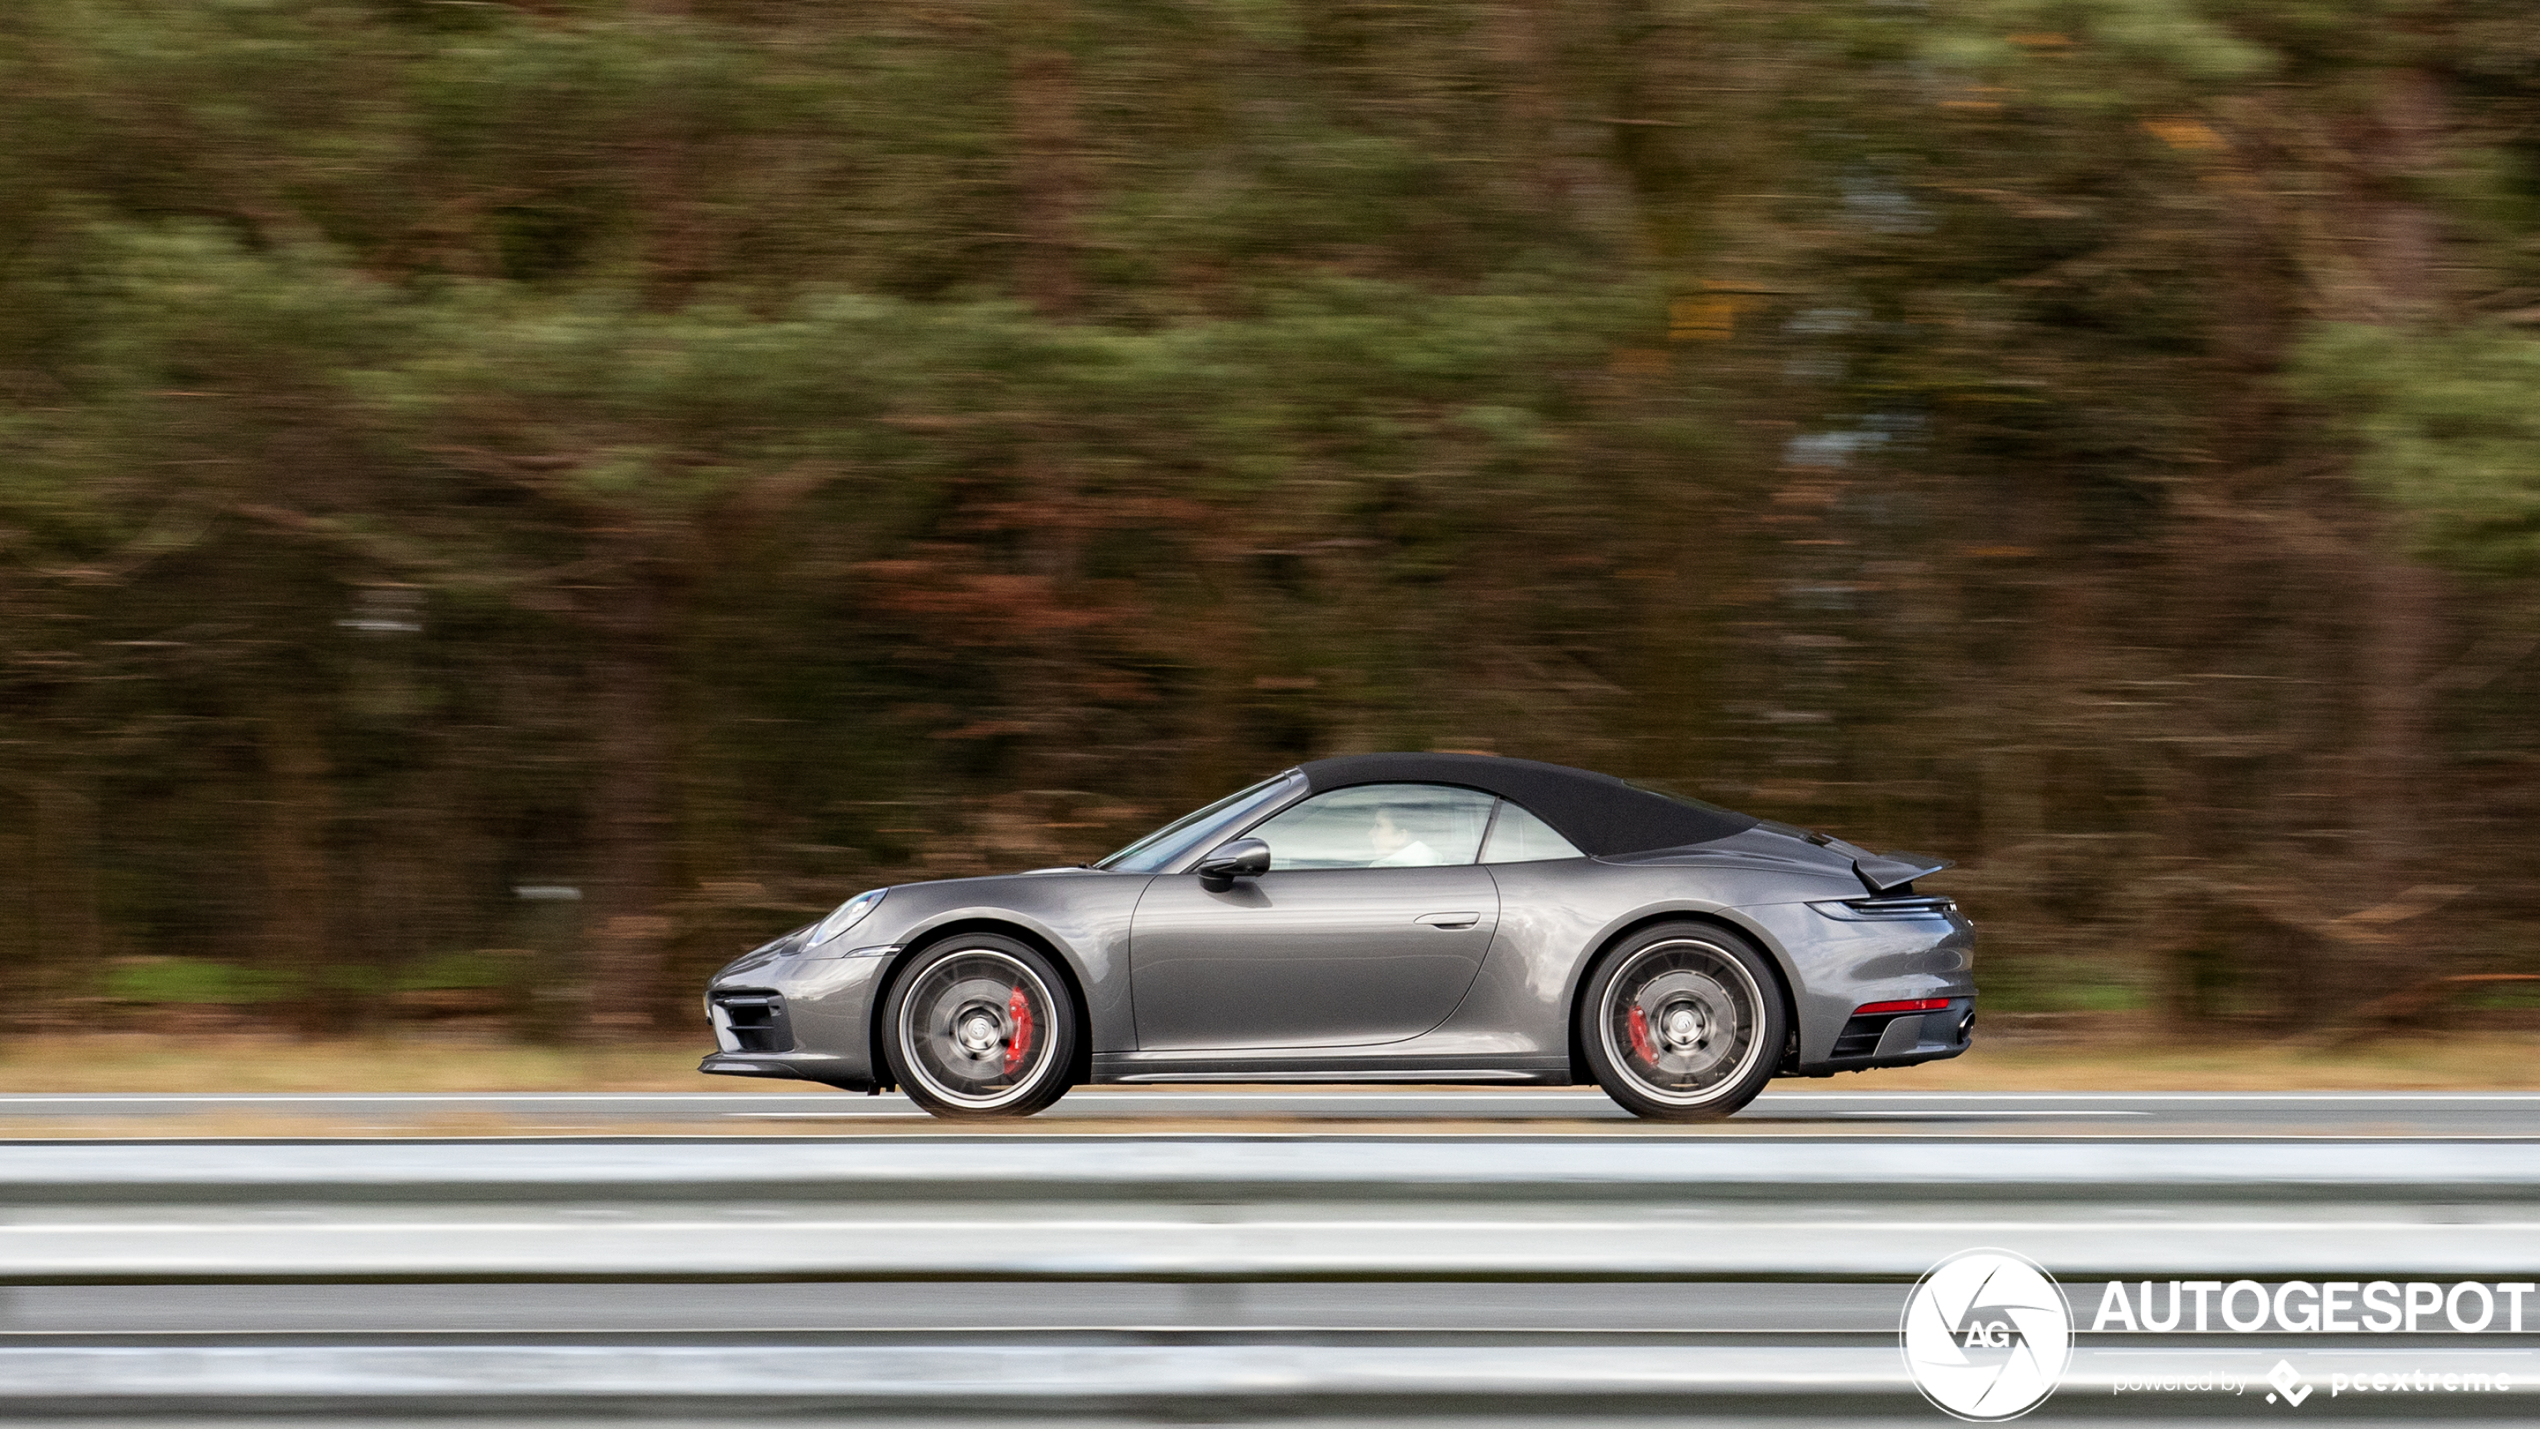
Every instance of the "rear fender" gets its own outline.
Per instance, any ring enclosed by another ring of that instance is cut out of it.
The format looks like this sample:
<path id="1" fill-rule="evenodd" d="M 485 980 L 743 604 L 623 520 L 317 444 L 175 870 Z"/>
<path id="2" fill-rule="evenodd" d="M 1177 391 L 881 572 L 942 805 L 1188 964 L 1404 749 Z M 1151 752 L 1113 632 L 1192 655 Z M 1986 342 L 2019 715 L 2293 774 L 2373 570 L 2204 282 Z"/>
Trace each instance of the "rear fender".
<path id="1" fill-rule="evenodd" d="M 1741 910 L 1698 904 L 1685 904 L 1643 910 L 1614 926 L 1594 943 L 1595 952 L 1579 961 L 1565 996 L 1568 1042 L 1573 1082 L 1584 1084 L 1591 1081 L 1578 1031 L 1580 1003 L 1595 970 L 1616 946 L 1650 927 L 1671 922 L 1705 924 L 1736 934 L 1763 951 L 1776 979 L 1776 988 L 1794 1036 L 1793 1045 L 1784 1049 L 1784 1070 L 1795 1063 L 1799 1008 L 1793 990 L 1798 984 L 1790 955 L 1771 931 Z"/>

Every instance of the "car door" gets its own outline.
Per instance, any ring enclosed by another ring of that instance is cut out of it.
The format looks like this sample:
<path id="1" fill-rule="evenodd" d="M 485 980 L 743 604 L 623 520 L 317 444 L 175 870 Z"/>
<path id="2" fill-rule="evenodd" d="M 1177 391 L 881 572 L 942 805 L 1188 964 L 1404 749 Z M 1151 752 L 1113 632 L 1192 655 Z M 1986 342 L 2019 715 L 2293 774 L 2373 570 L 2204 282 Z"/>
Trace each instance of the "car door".
<path id="1" fill-rule="evenodd" d="M 1495 802 L 1489 795 L 1447 786 L 1395 784 L 1336 789 L 1302 802 L 1249 832 L 1271 845 L 1271 871 L 1212 891 L 1194 874 L 1161 875 L 1151 883 L 1132 918 L 1131 959 L 1135 1018 L 1142 1051 L 1371 1046 L 1416 1037 L 1443 1022 L 1472 985 L 1500 916 L 1497 886 L 1475 861 Z"/>

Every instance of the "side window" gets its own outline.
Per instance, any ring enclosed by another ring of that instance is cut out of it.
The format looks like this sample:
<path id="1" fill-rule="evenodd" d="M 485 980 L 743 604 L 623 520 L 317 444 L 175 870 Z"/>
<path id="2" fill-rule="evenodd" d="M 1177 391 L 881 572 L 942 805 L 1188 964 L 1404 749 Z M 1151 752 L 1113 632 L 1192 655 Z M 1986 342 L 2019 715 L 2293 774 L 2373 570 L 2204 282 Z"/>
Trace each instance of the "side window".
<path id="1" fill-rule="evenodd" d="M 1345 788 L 1314 797 L 1272 818 L 1251 832 L 1271 846 L 1272 870 L 1337 869 L 1462 865 L 1474 863 L 1494 800 L 1492 795 L 1447 786 L 1392 784 Z"/>
<path id="2" fill-rule="evenodd" d="M 1539 818 L 1515 803 L 1502 801 L 1480 858 L 1482 863 L 1513 863 L 1584 857 L 1581 851 Z"/>

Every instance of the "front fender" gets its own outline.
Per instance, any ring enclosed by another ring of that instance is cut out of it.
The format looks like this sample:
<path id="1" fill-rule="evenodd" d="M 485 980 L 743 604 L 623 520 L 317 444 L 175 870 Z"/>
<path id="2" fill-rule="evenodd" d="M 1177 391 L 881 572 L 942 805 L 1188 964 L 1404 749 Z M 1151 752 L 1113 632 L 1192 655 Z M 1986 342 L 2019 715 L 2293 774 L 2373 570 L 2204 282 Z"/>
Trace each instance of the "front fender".
<path id="1" fill-rule="evenodd" d="M 1040 945 L 1057 959 L 1083 999 L 1089 1048 L 1094 1052 L 1132 1050 L 1135 1046 L 1128 959 L 1130 923 L 1137 901 L 1154 875 L 1070 870 L 899 886 L 854 937 L 892 945 L 883 983 L 913 954 L 941 937 L 964 930 L 1002 930 Z"/>

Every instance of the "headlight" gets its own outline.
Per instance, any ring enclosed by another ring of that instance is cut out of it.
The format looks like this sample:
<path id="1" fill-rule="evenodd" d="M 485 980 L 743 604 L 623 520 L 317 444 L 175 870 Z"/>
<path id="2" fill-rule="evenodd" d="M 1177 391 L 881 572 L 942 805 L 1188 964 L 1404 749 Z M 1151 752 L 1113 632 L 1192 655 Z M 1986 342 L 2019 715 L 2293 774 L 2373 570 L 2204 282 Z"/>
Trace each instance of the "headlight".
<path id="1" fill-rule="evenodd" d="M 805 955 L 817 956 L 828 942 L 849 930 L 874 910 L 885 897 L 886 889 L 864 892 L 847 901 L 820 922 L 803 944 Z"/>

